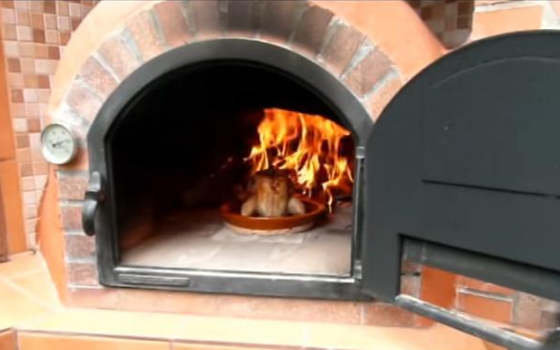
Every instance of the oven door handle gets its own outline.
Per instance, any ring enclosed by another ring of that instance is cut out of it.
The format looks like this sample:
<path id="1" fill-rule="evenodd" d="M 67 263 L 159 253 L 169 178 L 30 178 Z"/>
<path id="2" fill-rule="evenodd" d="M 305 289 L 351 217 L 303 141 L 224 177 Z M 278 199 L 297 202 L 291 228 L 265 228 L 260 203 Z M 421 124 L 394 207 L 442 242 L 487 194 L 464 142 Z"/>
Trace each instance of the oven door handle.
<path id="1" fill-rule="evenodd" d="M 82 210 L 82 224 L 85 234 L 91 236 L 95 235 L 95 223 L 99 206 L 99 204 L 103 202 L 104 198 L 104 194 L 103 189 L 101 175 L 97 172 L 93 172 L 90 177 L 89 183 L 85 194 L 85 198 Z"/>

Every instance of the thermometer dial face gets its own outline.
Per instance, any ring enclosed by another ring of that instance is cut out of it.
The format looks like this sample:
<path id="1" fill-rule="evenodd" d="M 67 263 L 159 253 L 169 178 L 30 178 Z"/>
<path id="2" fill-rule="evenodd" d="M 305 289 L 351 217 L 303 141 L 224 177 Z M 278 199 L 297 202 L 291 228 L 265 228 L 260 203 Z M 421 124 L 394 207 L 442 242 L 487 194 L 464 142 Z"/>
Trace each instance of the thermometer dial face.
<path id="1" fill-rule="evenodd" d="M 54 164 L 65 164 L 71 161 L 75 156 L 77 149 L 76 140 L 71 130 L 65 126 L 60 124 L 50 124 L 43 130 L 41 138 L 42 144 L 42 153 L 46 160 Z"/>

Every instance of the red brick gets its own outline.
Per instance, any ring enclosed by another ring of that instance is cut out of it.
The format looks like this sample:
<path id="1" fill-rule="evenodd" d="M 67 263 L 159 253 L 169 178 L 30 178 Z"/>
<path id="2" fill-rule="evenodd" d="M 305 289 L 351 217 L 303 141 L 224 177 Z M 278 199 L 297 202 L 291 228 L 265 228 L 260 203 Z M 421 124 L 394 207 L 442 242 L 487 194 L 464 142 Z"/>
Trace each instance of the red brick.
<path id="1" fill-rule="evenodd" d="M 88 90 L 83 82 L 74 81 L 71 87 L 66 100 L 69 106 L 73 108 L 81 117 L 89 121 L 93 121 L 102 105 L 101 101 Z"/>
<path id="2" fill-rule="evenodd" d="M 61 211 L 62 225 L 65 230 L 76 231 L 82 231 L 82 207 L 78 205 L 71 205 L 73 206 L 66 205 L 61 206 Z"/>
<path id="3" fill-rule="evenodd" d="M 59 178 L 59 185 L 60 197 L 61 199 L 76 200 L 84 200 L 84 194 L 88 184 L 88 177 L 85 175 L 65 175 L 60 177 Z"/>
<path id="4" fill-rule="evenodd" d="M 103 67 L 95 57 L 90 56 L 81 68 L 79 75 L 97 94 L 103 98 L 107 98 L 111 94 L 118 84 L 114 77 Z"/>
<path id="5" fill-rule="evenodd" d="M 403 84 L 400 78 L 396 74 L 392 77 L 391 77 L 382 84 L 377 91 L 376 91 L 371 95 L 366 103 L 368 109 L 373 120 L 377 120 L 382 113 L 384 109 L 388 104 L 400 90 L 402 88 Z"/>
<path id="6" fill-rule="evenodd" d="M 95 255 L 95 238 L 83 235 L 73 234 L 75 235 L 65 235 L 65 252 L 67 257 L 72 258 L 77 258 L 81 259 L 86 258 L 93 258 Z"/>
<path id="7" fill-rule="evenodd" d="M 302 10 L 301 6 L 305 6 L 305 2 L 301 1 L 269 1 L 265 3 L 265 8 L 262 20 L 261 37 L 262 37 L 268 40 L 280 43 L 286 43 L 295 27 L 296 17 L 297 13 Z"/>
<path id="8" fill-rule="evenodd" d="M 459 292 L 457 300 L 459 310 L 471 315 L 501 323 L 508 324 L 511 322 L 512 314 L 512 304 L 511 300 L 505 300 L 493 298 L 486 296 L 476 295 Z"/>
<path id="9" fill-rule="evenodd" d="M 504 296 L 511 296 L 515 293 L 513 290 L 508 288 L 493 284 L 479 280 L 463 276 L 459 276 L 457 280 L 457 286 L 468 288 L 474 290 L 496 294 Z"/>
<path id="10" fill-rule="evenodd" d="M 551 326 L 544 323 L 544 312 L 545 304 L 549 302 L 548 300 L 532 295 L 520 292 L 516 294 L 514 299 L 513 318 L 513 323 L 518 326 L 525 328 L 539 330 L 543 330 L 547 326 Z"/>
<path id="11" fill-rule="evenodd" d="M 188 43 L 190 36 L 188 27 L 183 14 L 183 6 L 181 2 L 175 1 L 165 1 L 158 4 L 154 7 L 154 10 L 157 15 L 167 44 L 171 47 L 176 47 Z"/>
<path id="12" fill-rule="evenodd" d="M 249 0 L 230 0 L 228 3 L 228 7 L 226 21 L 226 29 L 228 35 L 242 35 L 251 37 L 258 27 L 258 12 L 260 3 Z"/>
<path id="13" fill-rule="evenodd" d="M 58 166 L 59 169 L 64 170 L 88 170 L 89 168 L 89 160 L 87 152 L 87 150 L 83 148 L 79 148 L 77 153 L 75 157 L 71 163 L 63 165 Z"/>
<path id="14" fill-rule="evenodd" d="M 218 1 L 212 0 L 196 0 L 190 2 L 191 9 L 193 18 L 195 22 L 196 35 L 200 37 L 215 36 L 220 35 L 221 29 L 218 8 Z"/>
<path id="15" fill-rule="evenodd" d="M 343 72 L 356 53 L 364 38 L 363 34 L 358 31 L 354 28 L 343 24 L 336 24 L 332 35 L 324 50 L 321 54 L 328 68 L 338 76 Z"/>
<path id="16" fill-rule="evenodd" d="M 418 318 L 415 314 L 390 304 L 378 302 L 372 302 L 365 306 L 364 307 L 364 318 L 363 323 L 366 325 L 393 327 L 416 327 Z"/>
<path id="17" fill-rule="evenodd" d="M 154 20 L 155 13 L 152 10 L 143 12 L 136 16 L 127 23 L 127 26 L 135 41 L 142 57 L 145 61 L 157 56 L 166 50 L 157 31 Z"/>
<path id="18" fill-rule="evenodd" d="M 84 285 L 93 286 L 98 285 L 98 276 L 97 269 L 95 263 L 68 263 L 67 266 L 69 283 L 77 285 Z"/>
<path id="19" fill-rule="evenodd" d="M 370 91 L 376 83 L 388 73 L 391 67 L 391 61 L 381 51 L 374 49 L 353 68 L 344 79 L 346 83 L 354 93 L 360 97 L 362 97 Z"/>
<path id="20" fill-rule="evenodd" d="M 328 27 L 333 16 L 332 12 L 329 11 L 316 6 L 312 6 L 308 8 L 303 17 L 295 35 L 293 43 L 296 47 L 300 47 L 307 54 L 313 56 L 317 55 L 320 51 L 327 28 Z"/>
<path id="21" fill-rule="evenodd" d="M 99 53 L 109 64 L 115 73 L 120 79 L 124 79 L 138 67 L 139 67 L 141 63 L 129 50 L 122 41 L 121 35 L 114 36 L 106 41 L 99 49 Z"/>

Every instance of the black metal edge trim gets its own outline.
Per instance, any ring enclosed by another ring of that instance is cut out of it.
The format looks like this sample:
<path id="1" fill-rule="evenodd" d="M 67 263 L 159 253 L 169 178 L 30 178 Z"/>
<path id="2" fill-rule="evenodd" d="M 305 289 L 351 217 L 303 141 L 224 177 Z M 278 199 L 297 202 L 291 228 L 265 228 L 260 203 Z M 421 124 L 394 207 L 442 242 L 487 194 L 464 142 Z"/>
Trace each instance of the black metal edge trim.
<path id="1" fill-rule="evenodd" d="M 216 60 L 244 60 L 262 64 L 279 70 L 300 81 L 313 91 L 321 95 L 325 102 L 340 116 L 356 138 L 356 147 L 364 146 L 373 127 L 373 122 L 368 113 L 358 99 L 335 77 L 315 62 L 288 49 L 270 44 L 246 39 L 218 39 L 189 44 L 169 51 L 147 62 L 125 79 L 109 97 L 97 115 L 87 135 L 90 174 L 97 171 L 108 186 L 106 191 L 107 199 L 99 209 L 101 218 L 114 218 L 114 191 L 109 180 L 111 173 L 107 159 L 106 138 L 115 121 L 131 100 L 160 77 L 175 70 L 189 65 Z M 275 291 L 268 287 L 260 279 L 250 279 L 250 283 L 245 283 L 243 279 L 239 279 L 239 285 L 226 288 L 212 287 L 211 278 L 197 276 L 197 280 L 208 282 L 208 288 L 197 287 L 197 283 L 179 290 L 207 292 L 294 297 L 362 300 L 370 298 L 361 291 L 358 282 L 350 285 L 331 282 L 314 282 L 304 286 L 301 281 L 275 281 Z M 117 232 L 113 220 L 100 219 L 98 224 L 96 244 L 100 281 L 102 285 L 128 287 L 133 286 L 119 281 L 116 270 L 118 265 L 118 249 L 115 237 L 112 233 Z M 361 252 L 356 252 L 357 247 L 353 246 L 353 257 L 359 256 Z M 142 285 L 143 287 L 161 289 L 153 285 Z M 355 187 L 365 187 L 365 180 L 363 184 L 356 183 Z M 354 235 L 362 236 L 355 230 Z"/>

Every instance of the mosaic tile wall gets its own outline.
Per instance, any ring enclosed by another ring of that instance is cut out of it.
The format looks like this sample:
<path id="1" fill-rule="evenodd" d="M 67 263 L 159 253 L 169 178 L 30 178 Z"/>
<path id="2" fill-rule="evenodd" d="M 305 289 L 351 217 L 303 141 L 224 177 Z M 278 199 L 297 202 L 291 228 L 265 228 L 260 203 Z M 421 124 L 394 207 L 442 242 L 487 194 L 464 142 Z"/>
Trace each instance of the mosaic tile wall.
<path id="1" fill-rule="evenodd" d="M 50 94 L 50 88 L 60 56 L 72 33 L 91 9 L 95 6 L 96 1 L 74 0 L 63 1 L 19 0 L 1 0 L 2 41 L 6 62 L 8 88 L 10 96 L 10 107 L 16 146 L 24 207 L 25 228 L 29 247 L 35 247 L 35 233 L 37 221 L 37 209 L 47 177 L 48 166 L 40 154 L 40 134 L 42 119 L 45 115 Z"/>
<path id="2" fill-rule="evenodd" d="M 471 32 L 474 7 L 474 0 L 408 0 L 409 4 L 415 9 L 426 24 L 432 31 L 442 42 L 446 47 L 451 48 L 457 47 L 467 41 Z"/>

